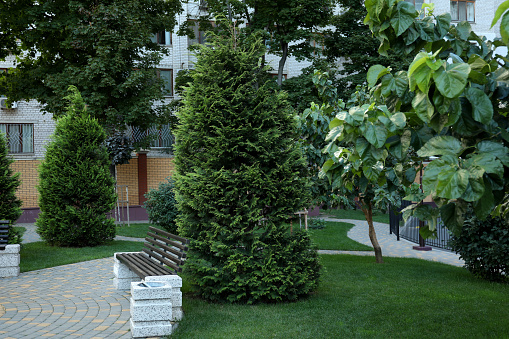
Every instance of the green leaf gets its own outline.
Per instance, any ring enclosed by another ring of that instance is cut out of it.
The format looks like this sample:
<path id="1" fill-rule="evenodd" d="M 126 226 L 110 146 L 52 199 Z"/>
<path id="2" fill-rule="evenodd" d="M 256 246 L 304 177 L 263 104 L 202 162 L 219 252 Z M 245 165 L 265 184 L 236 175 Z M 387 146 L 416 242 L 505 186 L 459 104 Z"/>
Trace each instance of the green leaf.
<path id="1" fill-rule="evenodd" d="M 396 91 L 396 95 L 401 98 L 405 92 L 408 88 L 409 84 L 409 80 L 406 72 L 404 71 L 400 71 L 396 73 L 395 78 L 394 76 L 395 82 L 394 87 Z"/>
<path id="2" fill-rule="evenodd" d="M 445 170 L 441 171 L 438 178 L 436 189 L 436 193 L 438 197 L 449 199 L 456 199 L 460 197 L 465 193 L 467 186 L 469 182 L 469 175 L 467 170 L 450 167 Z"/>
<path id="3" fill-rule="evenodd" d="M 499 6 L 497 9 L 490 28 L 493 28 L 494 24 L 495 25 L 502 15 L 508 8 L 509 10 L 509 0 L 506 0 L 506 1 L 499 5 Z"/>
<path id="4" fill-rule="evenodd" d="M 397 113 L 396 113 L 391 116 L 390 117 L 391 122 L 398 128 L 396 129 L 403 129 L 406 125 L 406 117 L 404 113 L 399 112 Z M 390 131 L 393 132 L 395 131 Z"/>
<path id="5" fill-rule="evenodd" d="M 338 119 L 337 116 L 329 123 L 329 130 L 335 129 L 334 128 L 342 125 L 343 124 L 343 120 L 342 119 Z"/>
<path id="6" fill-rule="evenodd" d="M 395 29 L 396 36 L 400 36 L 404 32 L 411 26 L 415 19 L 419 15 L 415 9 L 414 5 L 404 1 L 402 1 L 397 3 L 395 11 L 391 20 L 391 26 Z"/>
<path id="7" fill-rule="evenodd" d="M 464 219 L 464 215 L 466 211 L 466 204 L 458 202 L 454 203 L 451 202 L 445 205 L 440 208 L 440 214 L 443 222 L 449 230 L 451 230 L 454 234 L 458 235 L 460 233 L 463 226 Z"/>
<path id="8" fill-rule="evenodd" d="M 365 177 L 371 182 L 373 182 L 373 183 L 378 181 L 378 178 L 381 172 L 378 166 L 363 166 L 362 170 Z"/>
<path id="9" fill-rule="evenodd" d="M 503 178 L 504 168 L 500 160 L 496 158 L 495 154 L 489 153 L 481 153 L 473 155 L 465 161 L 464 168 L 475 167 L 479 167 L 483 169 L 487 173 L 493 174 L 499 176 L 497 177 Z"/>
<path id="10" fill-rule="evenodd" d="M 383 147 L 387 139 L 388 131 L 386 127 L 382 124 L 378 122 L 374 124 L 368 121 L 366 124 L 366 130 L 365 137 L 368 142 L 374 146 L 378 148 Z"/>
<path id="11" fill-rule="evenodd" d="M 463 147 L 460 141 L 454 137 L 450 136 L 436 136 L 429 140 L 422 148 L 418 150 L 417 154 L 421 157 L 425 157 L 443 155 L 450 155 L 459 156 L 463 151 Z"/>
<path id="12" fill-rule="evenodd" d="M 495 206 L 495 201 L 491 185 L 488 180 L 484 179 L 484 193 L 481 198 L 474 202 L 474 212 L 478 218 L 483 219 L 487 217 L 491 213 Z"/>
<path id="13" fill-rule="evenodd" d="M 458 33 L 460 39 L 465 40 L 467 40 L 469 36 L 472 31 L 471 24 L 466 21 L 461 21 L 463 22 L 459 22 L 456 26 L 456 29 Z"/>
<path id="14" fill-rule="evenodd" d="M 493 116 L 493 107 L 492 103 L 486 94 L 481 90 L 477 88 L 470 87 L 465 90 L 465 95 L 467 99 L 472 105 L 472 115 L 475 120 L 484 124 L 488 124 L 492 120 Z"/>
<path id="15" fill-rule="evenodd" d="M 482 153 L 488 153 L 494 156 L 500 160 L 506 167 L 509 167 L 509 148 L 506 147 L 500 143 L 495 142 L 491 141 L 483 141 L 478 144 L 477 145 L 477 149 Z"/>
<path id="16" fill-rule="evenodd" d="M 410 82 L 410 90 L 414 91 L 416 86 L 423 92 L 427 93 L 429 89 L 429 83 L 432 76 L 432 71 L 428 66 L 426 62 L 430 59 L 429 55 L 425 52 L 418 53 L 409 67 L 408 77 Z"/>
<path id="17" fill-rule="evenodd" d="M 327 173 L 328 170 L 334 165 L 334 161 L 332 159 L 328 159 L 323 165 L 322 167 L 322 171 L 325 173 Z"/>
<path id="18" fill-rule="evenodd" d="M 340 141 L 344 139 L 344 137 L 343 133 L 344 127 L 343 125 L 339 125 L 330 130 L 326 137 L 325 141 L 328 141 L 332 143 L 336 141 Z"/>
<path id="19" fill-rule="evenodd" d="M 509 12 L 506 12 L 503 16 L 500 27 L 500 32 L 502 39 L 505 44 L 508 44 L 509 40 Z"/>
<path id="20" fill-rule="evenodd" d="M 434 107 L 428 97 L 428 94 L 420 91 L 416 91 L 414 97 L 412 101 L 412 107 L 414 108 L 415 112 L 420 119 L 425 123 L 429 123 L 434 112 Z"/>
<path id="21" fill-rule="evenodd" d="M 424 169 L 422 181 L 422 188 L 424 193 L 429 194 L 433 194 L 436 192 L 438 181 L 439 176 L 443 171 L 447 171 L 451 168 L 455 169 L 458 168 L 458 159 L 455 157 L 450 155 L 446 155 L 438 159 L 434 160 L 427 165 Z"/>
<path id="22" fill-rule="evenodd" d="M 450 98 L 454 98 L 460 95 L 463 91 L 467 83 L 468 76 L 470 71 L 470 66 L 465 63 L 458 63 L 456 64 L 447 64 L 445 69 L 441 68 L 436 72 L 433 75 L 437 88 L 444 97 Z"/>
<path id="23" fill-rule="evenodd" d="M 448 13 L 444 13 L 437 16 L 436 17 L 435 32 L 436 30 L 438 37 L 434 40 L 439 40 L 443 38 L 448 32 L 450 27 L 451 17 L 452 16 Z"/>
<path id="24" fill-rule="evenodd" d="M 381 65 L 374 65 L 369 68 L 367 75 L 368 86 L 371 87 L 375 86 L 379 78 L 386 74 L 390 72 L 389 68 L 385 67 Z"/>
<path id="25" fill-rule="evenodd" d="M 461 198 L 466 201 L 469 202 L 474 202 L 482 198 L 482 197 L 484 193 L 484 184 L 482 176 L 479 178 L 473 178 L 471 175 L 469 178 L 469 183 L 466 190 Z"/>

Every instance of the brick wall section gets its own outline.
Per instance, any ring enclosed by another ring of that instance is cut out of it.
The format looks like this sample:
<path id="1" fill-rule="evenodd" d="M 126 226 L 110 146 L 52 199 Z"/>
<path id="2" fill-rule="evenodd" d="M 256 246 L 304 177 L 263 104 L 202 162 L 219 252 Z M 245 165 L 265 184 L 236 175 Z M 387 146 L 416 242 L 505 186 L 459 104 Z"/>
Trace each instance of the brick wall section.
<path id="1" fill-rule="evenodd" d="M 128 185 L 128 189 L 129 205 L 139 205 L 138 192 L 138 158 L 132 158 L 128 164 L 121 165 L 117 166 L 117 185 Z"/>
<path id="2" fill-rule="evenodd" d="M 147 158 L 147 171 L 148 185 L 148 189 L 158 189 L 159 183 L 164 182 L 166 178 L 170 177 L 173 173 L 174 169 L 174 165 L 173 158 Z"/>
<path id="3" fill-rule="evenodd" d="M 39 165 L 40 161 L 38 160 L 19 160 L 14 162 L 11 166 L 14 172 L 18 172 L 21 173 L 20 179 L 22 183 L 20 187 L 17 192 L 18 198 L 22 200 L 23 203 L 22 208 L 27 208 L 38 207 L 38 192 L 36 186 L 39 182 L 37 169 Z"/>

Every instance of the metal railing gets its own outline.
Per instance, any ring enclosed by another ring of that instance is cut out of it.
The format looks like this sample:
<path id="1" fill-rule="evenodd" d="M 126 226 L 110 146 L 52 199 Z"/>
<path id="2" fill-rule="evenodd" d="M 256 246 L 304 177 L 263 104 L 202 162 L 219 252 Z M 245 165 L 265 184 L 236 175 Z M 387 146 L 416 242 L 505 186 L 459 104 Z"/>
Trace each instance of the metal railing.
<path id="1" fill-rule="evenodd" d="M 402 220 L 402 214 L 398 212 L 413 203 L 411 202 L 403 200 L 400 208 L 396 208 L 396 212 L 392 207 L 390 210 L 390 234 L 395 234 L 398 240 L 402 238 L 414 243 L 419 244 L 419 219 L 411 216 L 404 225 L 400 227 L 400 223 Z M 436 235 L 437 235 L 436 239 L 425 239 L 425 245 L 452 251 L 451 247 L 449 245 L 449 241 L 451 237 L 450 231 L 445 227 L 440 218 L 438 218 Z"/>

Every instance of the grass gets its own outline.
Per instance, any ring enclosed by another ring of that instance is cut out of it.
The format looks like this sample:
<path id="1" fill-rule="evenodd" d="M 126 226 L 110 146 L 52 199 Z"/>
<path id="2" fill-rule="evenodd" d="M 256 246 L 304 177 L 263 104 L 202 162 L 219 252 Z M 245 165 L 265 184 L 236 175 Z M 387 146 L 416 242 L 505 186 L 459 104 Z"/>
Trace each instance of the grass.
<path id="1" fill-rule="evenodd" d="M 372 251 L 373 248 L 357 242 L 347 237 L 347 232 L 354 226 L 351 224 L 340 222 L 326 222 L 326 227 L 322 229 L 310 229 L 309 232 L 312 239 L 319 249 L 324 250 L 338 250 L 361 251 Z"/>
<path id="2" fill-rule="evenodd" d="M 352 224 L 337 222 L 326 222 L 326 228 L 314 230 L 310 229 L 310 234 L 313 241 L 318 247 L 319 249 L 332 250 L 368 251 L 373 250 L 372 247 L 361 244 L 347 237 L 347 233 L 353 226 Z M 145 238 L 148 231 L 148 227 L 153 225 L 146 223 L 136 223 L 129 226 L 117 226 L 117 235 L 140 238 Z"/>
<path id="3" fill-rule="evenodd" d="M 417 259 L 385 258 L 386 264 L 375 264 L 373 258 L 344 255 L 322 255 L 321 259 L 325 268 L 320 286 L 316 293 L 298 302 L 251 306 L 209 303 L 194 297 L 188 291 L 183 297 L 185 316 L 172 338 L 369 338 L 509 338 L 508 308 L 509 304 L 509 284 L 490 283 L 473 278 L 465 269 Z"/>
<path id="4" fill-rule="evenodd" d="M 149 223 L 133 223 L 129 225 L 131 226 L 124 225 L 126 226 L 117 226 L 116 229 L 116 234 L 120 236 L 132 237 L 137 238 L 145 238 L 149 229 L 150 226 L 155 226 Z"/>
<path id="5" fill-rule="evenodd" d="M 23 244 L 20 253 L 20 271 L 24 272 L 46 268 L 97 259 L 108 257 L 112 257 L 115 252 L 135 251 L 139 251 L 143 248 L 143 243 L 130 241 L 113 241 L 104 245 L 94 247 L 72 248 L 53 247 L 48 245 L 44 242 L 38 242 Z"/>
<path id="6" fill-rule="evenodd" d="M 360 210 L 327 209 L 329 210 L 321 210 L 320 216 L 330 216 L 342 219 L 365 220 L 364 213 Z M 379 211 L 373 211 L 373 221 L 383 223 L 389 224 L 389 215 L 383 213 Z"/>

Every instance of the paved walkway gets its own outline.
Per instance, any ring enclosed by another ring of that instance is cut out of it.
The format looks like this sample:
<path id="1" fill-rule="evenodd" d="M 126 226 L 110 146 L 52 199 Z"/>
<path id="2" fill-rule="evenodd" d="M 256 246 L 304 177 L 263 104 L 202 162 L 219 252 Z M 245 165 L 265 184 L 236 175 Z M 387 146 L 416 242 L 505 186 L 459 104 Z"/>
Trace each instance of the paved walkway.
<path id="1" fill-rule="evenodd" d="M 45 337 L 62 338 L 131 338 L 129 330 L 129 293 L 115 290 L 112 285 L 113 273 L 113 258 L 95 260 L 24 273 L 14 278 L 0 278 L 0 338 L 41 338 Z M 441 262 L 462 267 L 462 263 L 454 253 L 434 249 L 429 252 L 420 252 L 412 249 L 413 244 L 404 240 L 396 241 L 395 235 L 388 235 L 388 224 L 374 223 L 384 256 L 412 257 Z M 351 238 L 366 245 L 370 245 L 367 222 L 355 220 L 341 220 L 355 225 L 347 235 Z M 33 224 L 19 224 L 27 228 L 24 238 L 24 242 L 40 241 Z M 360 255 L 373 255 L 373 252 L 331 251 L 319 251 L 328 254 L 344 253 Z M 135 238 L 117 237 L 117 239 L 140 240 Z M 327 220 L 340 221 L 336 219 L 324 218 Z"/>

